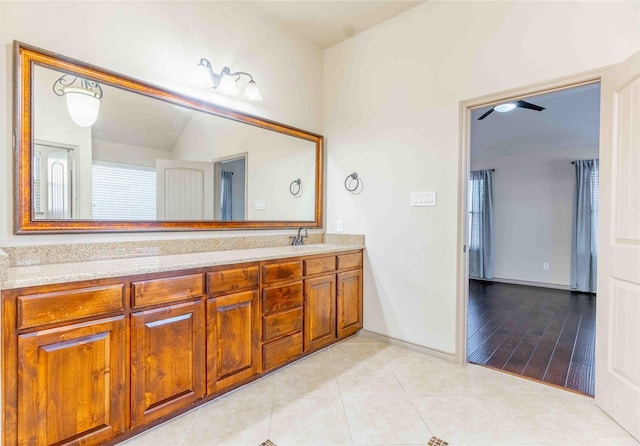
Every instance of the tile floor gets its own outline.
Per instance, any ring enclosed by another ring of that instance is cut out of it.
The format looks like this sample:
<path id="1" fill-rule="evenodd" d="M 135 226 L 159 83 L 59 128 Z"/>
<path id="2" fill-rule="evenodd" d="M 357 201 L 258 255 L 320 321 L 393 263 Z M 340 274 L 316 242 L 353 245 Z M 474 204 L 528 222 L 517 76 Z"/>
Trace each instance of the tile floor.
<path id="1" fill-rule="evenodd" d="M 235 445 L 257 446 L 268 439 L 278 446 L 297 445 L 426 445 L 433 435 L 448 442 L 450 446 L 475 445 L 623 446 L 640 444 L 595 406 L 593 399 L 475 365 L 461 366 L 394 345 L 380 343 L 365 336 L 359 335 L 321 351 L 125 442 L 125 446 L 168 445 L 176 446 Z"/>

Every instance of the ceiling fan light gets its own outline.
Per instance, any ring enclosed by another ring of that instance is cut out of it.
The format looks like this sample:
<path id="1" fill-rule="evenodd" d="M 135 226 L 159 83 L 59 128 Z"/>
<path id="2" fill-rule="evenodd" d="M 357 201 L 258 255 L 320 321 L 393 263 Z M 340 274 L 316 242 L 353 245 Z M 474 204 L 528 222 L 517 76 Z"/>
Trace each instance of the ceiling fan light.
<path id="1" fill-rule="evenodd" d="M 258 87 L 256 83 L 252 80 L 246 85 L 245 89 L 244 94 L 247 99 L 251 101 L 257 102 L 262 100 L 263 99 L 261 95 Z"/>
<path id="2" fill-rule="evenodd" d="M 87 89 L 76 87 L 66 87 L 63 89 L 66 100 L 67 108 L 70 116 L 74 123 L 81 127 L 90 127 L 96 122 L 99 112 L 101 100 L 97 97 L 95 92 Z"/>
<path id="3" fill-rule="evenodd" d="M 516 108 L 518 106 L 514 103 L 503 103 L 505 104 L 501 104 L 494 107 L 494 110 L 501 113 L 508 112 Z"/>
<path id="4" fill-rule="evenodd" d="M 226 73 L 222 75 L 219 85 L 216 90 L 226 95 L 235 96 L 239 94 L 238 88 L 237 87 L 235 78 L 231 75 Z"/>

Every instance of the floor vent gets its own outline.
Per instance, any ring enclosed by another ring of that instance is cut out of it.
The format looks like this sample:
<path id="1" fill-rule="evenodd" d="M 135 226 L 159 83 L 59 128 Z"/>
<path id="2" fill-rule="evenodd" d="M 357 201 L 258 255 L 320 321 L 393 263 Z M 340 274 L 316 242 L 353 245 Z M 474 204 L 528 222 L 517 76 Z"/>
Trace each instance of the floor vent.
<path id="1" fill-rule="evenodd" d="M 428 443 L 427 446 L 447 446 L 448 444 L 448 442 L 434 436 L 434 437 L 431 438 Z"/>

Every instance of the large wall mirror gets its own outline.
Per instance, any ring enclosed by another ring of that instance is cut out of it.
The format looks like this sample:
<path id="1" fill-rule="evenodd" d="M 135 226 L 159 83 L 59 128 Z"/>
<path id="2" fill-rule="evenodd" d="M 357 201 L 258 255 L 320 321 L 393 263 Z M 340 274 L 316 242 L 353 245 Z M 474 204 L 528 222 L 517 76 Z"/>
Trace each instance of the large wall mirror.
<path id="1" fill-rule="evenodd" d="M 223 108 L 191 98 L 100 68 L 18 42 L 14 42 L 15 88 L 14 122 L 15 128 L 15 233 L 72 231 L 77 232 L 188 230 L 322 227 L 323 138 L 319 135 Z M 98 115 L 93 124 L 70 114 L 72 98 L 79 99 L 76 110 L 83 111 L 83 94 L 61 94 L 61 89 L 78 85 L 100 96 Z"/>

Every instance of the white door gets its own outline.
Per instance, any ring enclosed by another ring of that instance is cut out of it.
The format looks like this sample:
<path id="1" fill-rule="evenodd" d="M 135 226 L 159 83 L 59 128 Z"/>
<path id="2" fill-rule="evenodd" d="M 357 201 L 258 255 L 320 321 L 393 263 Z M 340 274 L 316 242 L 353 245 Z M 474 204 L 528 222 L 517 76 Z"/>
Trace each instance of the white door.
<path id="1" fill-rule="evenodd" d="M 599 406 L 636 438 L 640 439 L 640 52 L 610 70 L 602 77 L 601 98 L 600 172 L 596 340 L 595 400 Z"/>
<path id="2" fill-rule="evenodd" d="M 157 159 L 156 163 L 157 179 L 157 214 L 159 220 L 213 220 L 213 162 L 205 162 L 169 160 Z"/>
<path id="3" fill-rule="evenodd" d="M 76 205 L 73 176 L 75 171 L 74 166 L 75 153 L 73 148 L 37 142 L 34 146 L 33 161 L 34 170 L 33 177 L 33 199 L 34 219 L 69 219 L 75 217 L 77 213 L 74 209 Z"/>

